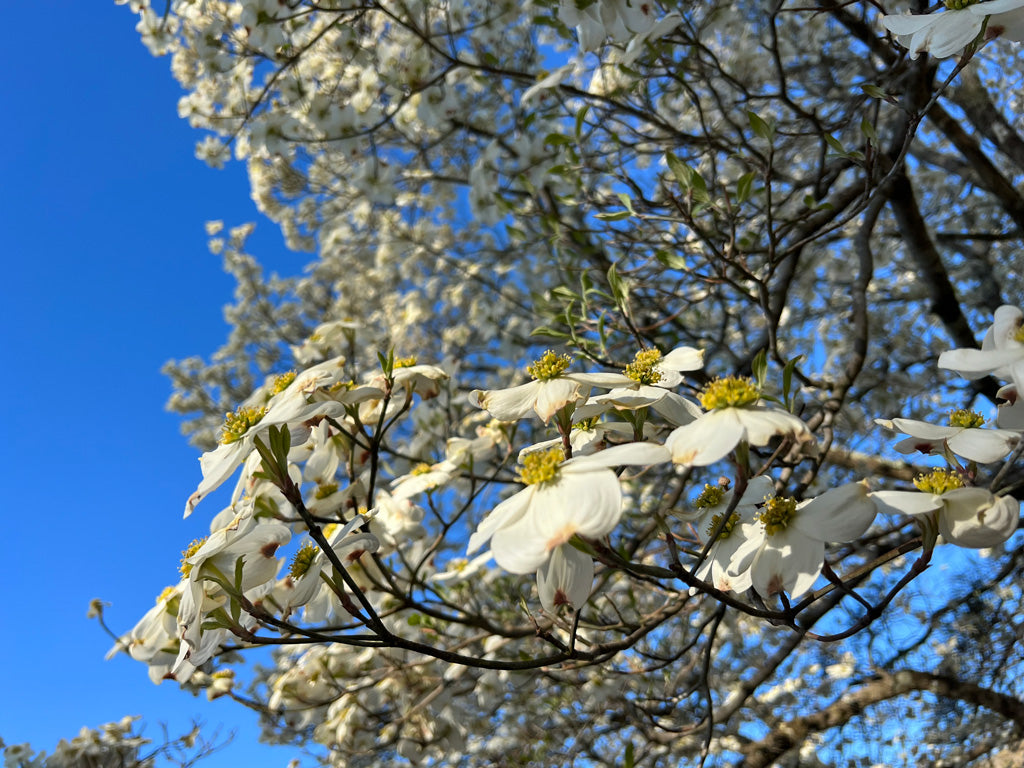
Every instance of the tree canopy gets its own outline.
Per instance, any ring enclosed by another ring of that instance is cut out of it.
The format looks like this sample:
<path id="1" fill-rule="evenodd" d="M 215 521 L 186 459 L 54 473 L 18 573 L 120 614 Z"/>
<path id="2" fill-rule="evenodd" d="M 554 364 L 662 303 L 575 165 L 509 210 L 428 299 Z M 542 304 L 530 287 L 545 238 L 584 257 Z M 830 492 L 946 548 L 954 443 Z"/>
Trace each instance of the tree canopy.
<path id="1" fill-rule="evenodd" d="M 228 340 L 213 355 L 168 363 L 175 409 L 204 457 L 186 512 L 211 516 L 211 535 L 184 548 L 180 578 L 116 647 L 148 665 L 150 678 L 233 698 L 258 712 L 268 741 L 301 744 L 325 764 L 544 765 L 1011 765 L 1023 725 L 1019 511 L 1024 339 L 1021 324 L 1024 153 L 1017 44 L 1024 35 L 1024 0 L 954 1 L 928 15 L 923 4 L 715 0 L 695 5 L 618 0 L 165 0 L 130 0 L 144 44 L 167 57 L 185 92 L 178 110 L 201 134 L 196 154 L 213 165 L 246 162 L 254 199 L 299 256 L 293 275 L 267 275 L 247 246 L 250 225 L 209 224 L 211 246 L 237 280 Z M 215 515 L 202 499 L 231 480 L 231 504 Z M 265 646 L 274 654 L 249 669 L 238 662 Z"/>

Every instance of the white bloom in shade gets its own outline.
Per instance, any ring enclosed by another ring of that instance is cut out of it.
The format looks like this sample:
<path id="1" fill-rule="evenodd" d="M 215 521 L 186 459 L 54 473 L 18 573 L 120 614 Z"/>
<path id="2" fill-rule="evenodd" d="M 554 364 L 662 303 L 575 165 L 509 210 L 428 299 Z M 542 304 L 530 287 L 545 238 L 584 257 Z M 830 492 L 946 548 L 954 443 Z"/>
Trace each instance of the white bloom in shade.
<path id="1" fill-rule="evenodd" d="M 922 52 L 928 52 L 939 59 L 958 53 L 975 40 L 984 29 L 987 38 L 1003 37 L 1013 41 L 1024 41 L 1024 0 L 990 0 L 986 2 L 972 2 L 968 0 L 946 0 L 947 10 L 937 14 L 919 15 L 904 14 L 883 16 L 880 21 L 886 29 L 894 34 L 898 43 L 909 50 L 911 58 L 915 58 Z"/>
<path id="2" fill-rule="evenodd" d="M 553 614 L 562 606 L 568 605 L 575 611 L 580 610 L 589 598 L 594 576 L 594 565 L 591 557 L 568 544 L 563 544 L 553 550 L 549 559 L 537 571 L 538 592 L 543 609 Z"/>
<path id="3" fill-rule="evenodd" d="M 472 559 L 457 557 L 448 561 L 446 570 L 432 575 L 427 578 L 427 582 L 443 585 L 447 585 L 462 582 L 475 577 L 483 570 L 486 563 L 492 559 L 491 551 L 487 551 Z"/>
<path id="4" fill-rule="evenodd" d="M 727 377 L 710 382 L 701 395 L 701 404 L 708 411 L 692 423 L 677 428 L 668 436 L 665 446 L 672 453 L 672 462 L 686 466 L 707 466 L 724 458 L 743 440 L 754 446 L 767 445 L 774 436 L 788 436 L 798 440 L 809 440 L 811 436 L 808 428 L 799 418 L 783 410 L 760 405 L 759 392 L 751 379 L 738 377 Z"/>
<path id="5" fill-rule="evenodd" d="M 1024 315 L 1019 308 L 1004 304 L 995 311 L 993 324 L 987 331 L 980 349 L 961 348 L 943 352 L 938 359 L 938 367 L 953 370 L 965 378 L 975 379 L 992 374 L 1011 380 L 1019 388 L 1024 386 L 1024 330 L 1022 326 Z"/>
<path id="6" fill-rule="evenodd" d="M 881 511 L 916 516 L 930 516 L 936 523 L 938 531 L 947 542 L 969 548 L 987 548 L 1004 542 L 1017 530 L 1019 518 L 1019 502 L 1014 498 L 997 496 L 983 488 L 965 487 L 959 474 L 951 470 L 937 469 L 928 474 L 919 476 L 914 482 L 920 492 L 908 491 L 878 491 L 871 494 Z"/>
<path id="7" fill-rule="evenodd" d="M 1019 432 L 1024 430 L 1024 400 L 1019 397 L 1016 385 L 1005 385 L 997 393 L 997 403 L 998 407 L 996 419 L 996 423 L 1000 428 Z"/>
<path id="8" fill-rule="evenodd" d="M 751 541 L 762 541 L 764 537 L 763 527 L 754 523 L 758 506 L 774 494 L 774 484 L 770 477 L 758 476 L 750 481 L 728 519 L 723 522 L 722 518 L 732 501 L 734 493 L 717 486 L 708 485 L 694 503 L 701 510 L 694 524 L 701 544 L 706 545 L 716 530 L 720 529 L 705 559 L 694 573 L 695 578 L 710 582 L 717 590 L 743 592 L 752 585 L 750 566 L 756 549 L 751 545 Z"/>
<path id="9" fill-rule="evenodd" d="M 156 685 L 169 676 L 170 670 L 175 661 L 179 645 L 177 615 L 181 596 L 187 582 L 183 581 L 174 587 L 167 587 L 158 597 L 155 605 L 144 615 L 130 632 L 120 637 L 107 654 L 108 659 L 122 651 L 126 652 L 134 659 L 147 664 L 150 678 Z M 187 682 L 192 673 L 192 668 L 180 670 L 176 679 L 180 682 Z"/>
<path id="10" fill-rule="evenodd" d="M 199 666 L 213 656 L 219 643 L 210 639 L 223 632 L 203 632 L 202 621 L 206 614 L 224 605 L 228 598 L 223 588 L 210 577 L 234 583 L 237 560 L 242 559 L 241 590 L 245 593 L 268 586 L 275 576 L 278 566 L 275 555 L 278 548 L 290 541 L 291 533 L 287 525 L 277 521 L 261 522 L 255 518 L 252 504 L 248 503 L 226 526 L 215 531 L 204 540 L 197 540 L 185 551 L 182 561 L 182 574 L 187 582 L 181 596 L 178 617 L 179 635 L 182 641 L 177 660 L 172 671 L 176 676 L 186 661 L 193 666 Z"/>
<path id="11" fill-rule="evenodd" d="M 283 603 L 286 612 L 303 605 L 305 622 L 316 623 L 324 621 L 330 613 L 330 603 L 336 602 L 334 595 L 319 576 L 324 571 L 332 566 L 325 552 L 309 540 L 298 550 L 293 558 L 287 579 L 292 587 L 284 596 Z M 329 545 L 342 561 L 350 551 L 357 549 L 364 552 L 375 552 L 380 544 L 371 533 L 352 533 L 356 527 L 366 522 L 366 518 L 359 515 L 344 525 L 334 524 L 324 527 L 324 534 Z M 318 597 L 327 599 L 313 600 Z"/>
<path id="12" fill-rule="evenodd" d="M 341 375 L 340 358 L 319 365 L 293 377 L 286 375 L 281 381 L 291 381 L 281 391 L 271 397 L 266 406 L 243 405 L 233 413 L 227 414 L 219 446 L 215 450 L 205 453 L 200 459 L 203 478 L 197 489 L 188 499 L 184 516 L 188 517 L 200 501 L 224 482 L 253 453 L 256 437 L 264 438 L 271 427 L 290 427 L 292 446 L 302 444 L 308 437 L 311 429 L 305 424 L 319 417 L 343 417 L 346 412 L 346 405 L 381 396 L 380 390 L 364 387 L 344 391 L 328 399 L 323 389 L 338 382 Z"/>
<path id="13" fill-rule="evenodd" d="M 1012 431 L 1000 429 L 980 429 L 985 420 L 980 414 L 966 410 L 958 410 L 950 412 L 950 426 L 945 427 L 911 419 L 876 419 L 875 423 L 892 430 L 901 432 L 910 436 L 893 445 L 895 450 L 905 455 L 917 453 L 944 455 L 946 448 L 954 454 L 975 462 L 988 463 L 997 461 L 1008 455 L 1020 439 L 1020 435 Z"/>
<path id="14" fill-rule="evenodd" d="M 480 524 L 469 540 L 467 554 L 471 554 L 488 541 L 497 563 L 508 572 L 523 574 L 535 572 L 548 558 L 553 549 L 567 542 L 576 534 L 587 537 L 598 537 L 609 533 L 618 523 L 622 510 L 622 493 L 619 479 L 610 468 L 623 465 L 646 465 L 668 461 L 668 455 L 663 446 L 647 443 L 632 443 L 613 447 L 592 455 L 579 457 L 564 461 L 560 448 L 525 456 L 521 478 L 527 487 L 499 504 Z"/>
<path id="15" fill-rule="evenodd" d="M 499 421 L 513 422 L 523 418 L 533 410 L 546 424 L 553 415 L 570 403 L 578 403 L 586 400 L 592 387 L 614 388 L 619 386 L 636 387 L 635 382 L 622 374 L 608 373 L 565 373 L 571 361 L 567 355 L 560 356 L 549 350 L 542 357 L 527 368 L 534 380 L 526 384 L 506 389 L 485 391 L 475 390 L 470 394 L 470 402 L 486 410 Z"/>
<path id="16" fill-rule="evenodd" d="M 767 500 L 758 515 L 765 534 L 751 565 L 752 586 L 763 596 L 787 592 L 794 600 L 810 590 L 820 574 L 823 565 L 826 542 L 849 542 L 861 536 L 873 523 L 877 508 L 864 482 L 846 484 L 830 490 L 815 498 L 798 503 L 791 498 L 773 497 Z M 741 547 L 738 557 L 745 555 Z"/>

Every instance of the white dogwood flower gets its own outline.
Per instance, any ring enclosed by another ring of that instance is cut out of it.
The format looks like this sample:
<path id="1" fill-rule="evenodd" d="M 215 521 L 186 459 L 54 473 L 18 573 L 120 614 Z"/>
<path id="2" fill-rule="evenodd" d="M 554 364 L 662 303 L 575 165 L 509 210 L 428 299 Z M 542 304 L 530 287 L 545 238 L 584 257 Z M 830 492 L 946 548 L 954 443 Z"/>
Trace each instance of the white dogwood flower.
<path id="1" fill-rule="evenodd" d="M 489 540 L 497 564 L 509 572 L 523 574 L 535 572 L 548 558 L 552 550 L 578 534 L 585 537 L 601 537 L 615 528 L 622 514 L 622 493 L 619 479 L 611 468 L 623 465 L 645 465 L 667 461 L 668 456 L 663 446 L 647 443 L 629 443 L 565 461 L 560 448 L 526 454 L 520 476 L 527 487 L 499 504 L 480 524 L 469 540 L 467 554 L 471 554 Z"/>
<path id="2" fill-rule="evenodd" d="M 1012 381 L 1019 389 L 1024 386 L 1024 313 L 1016 306 L 1004 305 L 995 310 L 993 323 L 986 332 L 981 349 L 960 348 L 943 352 L 938 359 L 938 367 L 953 370 L 968 379 L 978 379 L 990 373 Z M 1019 1 L 1024 7 L 1024 0 Z"/>
<path id="3" fill-rule="evenodd" d="M 1019 517 L 1019 503 L 1015 498 L 997 496 L 983 488 L 965 486 L 961 476 L 953 470 L 938 469 L 918 477 L 914 482 L 919 491 L 878 491 L 871 494 L 881 511 L 916 516 L 930 516 L 937 527 L 938 531 L 947 542 L 969 548 L 984 548 L 994 546 L 1007 540 L 1017 530 Z"/>
<path id="4" fill-rule="evenodd" d="M 751 379 L 739 377 L 726 377 L 710 382 L 700 396 L 701 405 L 708 411 L 691 423 L 677 428 L 668 437 L 665 445 L 672 455 L 672 462 L 686 466 L 707 466 L 725 458 L 742 440 L 754 446 L 767 445 L 773 437 L 783 435 L 799 440 L 808 440 L 812 435 L 802 420 L 786 411 L 762 405 L 759 391 Z"/>
<path id="5" fill-rule="evenodd" d="M 485 391 L 475 390 L 470 393 L 470 402 L 486 410 L 499 421 L 511 422 L 519 420 L 533 411 L 546 423 L 561 409 L 571 403 L 578 403 L 586 400 L 592 387 L 612 388 L 621 386 L 636 387 L 636 383 L 625 375 L 614 373 L 565 373 L 572 360 L 568 355 L 558 355 L 550 350 L 526 369 L 535 380 L 512 388 Z"/>
<path id="6" fill-rule="evenodd" d="M 928 52 L 940 59 L 960 52 L 984 31 L 987 38 L 1002 37 L 1012 41 L 1024 41 L 1024 0 L 990 0 L 983 2 L 968 0 L 946 0 L 946 10 L 937 14 L 917 15 L 906 14 L 886 15 L 880 18 L 882 25 L 895 36 L 898 43 L 909 50 L 911 58 L 916 58 L 921 52 Z"/>
<path id="7" fill-rule="evenodd" d="M 912 419 L 876 419 L 875 423 L 892 430 L 900 432 L 909 436 L 892 446 L 897 451 L 906 455 L 918 453 L 943 455 L 946 449 L 954 454 L 975 462 L 988 463 L 999 461 L 1011 452 L 1021 437 L 1018 433 L 1001 429 L 981 429 L 985 419 L 976 412 L 962 409 L 950 412 L 950 425 L 946 427 Z"/>
<path id="8" fill-rule="evenodd" d="M 651 407 L 674 426 L 690 423 L 702 414 L 696 404 L 668 389 L 677 386 L 682 380 L 681 372 L 697 370 L 703 366 L 703 351 L 688 347 L 678 347 L 664 356 L 656 349 L 646 349 L 636 353 L 634 361 L 625 367 L 625 375 L 635 383 L 629 387 L 617 387 L 590 400 L 587 406 L 609 406 L 619 410 L 636 410 Z"/>
<path id="9" fill-rule="evenodd" d="M 871 525 L 878 511 L 865 483 L 850 483 L 830 490 L 815 498 L 798 503 L 793 498 L 773 497 L 766 500 L 757 517 L 764 530 L 764 539 L 758 546 L 751 565 L 751 574 L 754 588 L 763 596 L 787 592 L 794 600 L 811 589 L 823 567 L 826 542 L 849 542 L 861 536 Z M 742 547 L 736 555 L 741 558 L 746 554 Z"/>
<path id="10" fill-rule="evenodd" d="M 751 479 L 727 520 L 722 519 L 735 494 L 718 486 L 708 485 L 694 503 L 701 512 L 694 524 L 701 544 L 706 545 L 714 535 L 714 541 L 704 560 L 694 573 L 695 577 L 711 583 L 716 589 L 741 593 L 750 588 L 752 581 L 750 566 L 756 550 L 752 546 L 751 541 L 763 541 L 765 529 L 755 522 L 758 506 L 775 493 L 772 479 L 763 475 Z"/>

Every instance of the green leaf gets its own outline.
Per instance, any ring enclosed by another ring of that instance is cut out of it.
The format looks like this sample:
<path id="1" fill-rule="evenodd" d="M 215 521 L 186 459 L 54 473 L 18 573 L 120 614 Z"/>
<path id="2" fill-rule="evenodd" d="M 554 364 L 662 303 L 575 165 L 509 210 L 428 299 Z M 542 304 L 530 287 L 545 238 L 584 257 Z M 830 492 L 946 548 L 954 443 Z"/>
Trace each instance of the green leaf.
<path id="1" fill-rule="evenodd" d="M 750 172 L 741 176 L 737 181 L 736 200 L 740 205 L 750 198 L 754 180 L 756 176 L 755 172 Z"/>
<path id="2" fill-rule="evenodd" d="M 616 265 L 614 263 L 609 269 L 607 273 L 608 282 L 614 298 L 618 304 L 623 304 L 628 295 L 628 292 L 624 285 L 622 280 L 617 271 Z"/>
<path id="3" fill-rule="evenodd" d="M 557 133 L 549 133 L 544 140 L 544 144 L 555 146 L 568 144 L 572 144 L 575 141 L 571 138 Z"/>
<path id="4" fill-rule="evenodd" d="M 891 98 L 889 94 L 878 86 L 871 84 L 862 84 L 861 89 L 865 94 L 873 98 L 888 100 Z"/>
<path id="5" fill-rule="evenodd" d="M 791 390 L 794 371 L 797 363 L 805 356 L 801 354 L 787 361 L 783 370 L 783 396 L 787 409 L 791 408 Z"/>
<path id="6" fill-rule="evenodd" d="M 833 136 L 825 132 L 824 137 L 826 142 L 833 150 L 842 155 L 846 156 L 846 151 L 840 141 Z"/>
<path id="7" fill-rule="evenodd" d="M 555 338 L 566 338 L 570 335 L 563 331 L 559 331 L 547 326 L 541 326 L 531 331 L 530 336 L 543 336 Z"/>
<path id="8" fill-rule="evenodd" d="M 627 210 L 625 211 L 607 213 L 600 213 L 596 215 L 597 219 L 610 222 L 619 221 L 629 218 L 634 214 Z"/>
<path id="9" fill-rule="evenodd" d="M 635 762 L 634 746 L 631 741 L 626 744 L 624 753 L 623 764 L 623 768 L 634 768 Z"/>
<path id="10" fill-rule="evenodd" d="M 590 107 L 589 105 L 585 105 L 576 113 L 575 124 L 575 135 L 577 139 L 580 139 L 585 119 L 589 111 Z"/>
<path id="11" fill-rule="evenodd" d="M 689 189 L 692 185 L 692 177 L 694 173 L 691 169 L 676 156 L 670 152 L 665 155 L 668 167 L 680 185 L 685 189 Z"/>
<path id="12" fill-rule="evenodd" d="M 748 120 L 755 135 L 760 137 L 769 141 L 773 139 L 775 132 L 775 128 L 758 115 L 751 111 L 747 111 Z"/>
<path id="13" fill-rule="evenodd" d="M 752 362 L 752 370 L 754 377 L 757 382 L 759 387 L 763 389 L 767 376 L 767 350 L 763 347 L 755 356 Z"/>
<path id="14" fill-rule="evenodd" d="M 878 143 L 878 136 L 875 127 L 866 115 L 862 120 L 860 126 L 860 130 L 872 144 L 877 145 Z"/>

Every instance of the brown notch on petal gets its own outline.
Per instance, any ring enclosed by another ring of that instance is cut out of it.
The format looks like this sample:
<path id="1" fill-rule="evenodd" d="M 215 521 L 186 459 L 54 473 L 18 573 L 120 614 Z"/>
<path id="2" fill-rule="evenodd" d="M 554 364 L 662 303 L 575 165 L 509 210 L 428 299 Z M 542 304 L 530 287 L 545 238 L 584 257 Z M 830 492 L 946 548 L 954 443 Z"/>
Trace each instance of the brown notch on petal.
<path id="1" fill-rule="evenodd" d="M 571 601 L 563 590 L 559 588 L 556 591 L 553 597 L 553 602 L 554 606 L 571 605 Z"/>
<path id="2" fill-rule="evenodd" d="M 932 442 L 922 442 L 914 444 L 914 450 L 924 454 L 930 454 L 935 444 Z"/>
<path id="3" fill-rule="evenodd" d="M 265 558 L 269 559 L 273 557 L 280 544 L 277 542 L 271 542 L 262 546 L 259 553 Z"/>

